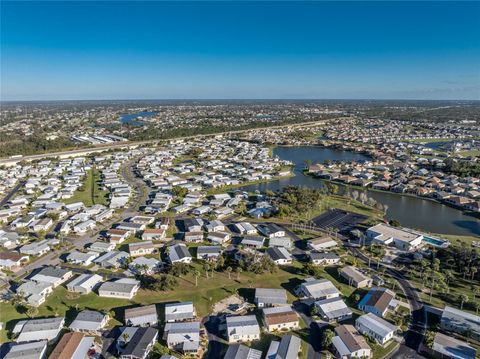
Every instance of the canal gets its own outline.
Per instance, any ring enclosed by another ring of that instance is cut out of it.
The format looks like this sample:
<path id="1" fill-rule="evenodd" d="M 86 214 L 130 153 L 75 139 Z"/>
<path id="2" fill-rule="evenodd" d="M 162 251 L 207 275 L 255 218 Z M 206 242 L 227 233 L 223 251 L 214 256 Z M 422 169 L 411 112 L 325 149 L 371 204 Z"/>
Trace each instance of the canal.
<path id="1" fill-rule="evenodd" d="M 480 236 L 480 220 L 465 214 L 461 211 L 445 205 L 427 199 L 388 192 L 368 191 L 368 196 L 389 207 L 385 216 L 389 219 L 396 219 L 404 226 L 429 232 L 456 235 Z M 300 146 L 298 147 L 276 147 L 272 153 L 282 159 L 292 161 L 294 165 L 295 176 L 256 185 L 242 187 L 243 190 L 252 191 L 279 190 L 288 185 L 303 186 L 314 188 L 322 187 L 323 180 L 304 175 L 302 171 L 305 165 L 305 160 L 310 160 L 312 164 L 318 162 L 322 163 L 326 160 L 337 161 L 368 160 L 369 157 L 353 152 L 317 147 Z"/>

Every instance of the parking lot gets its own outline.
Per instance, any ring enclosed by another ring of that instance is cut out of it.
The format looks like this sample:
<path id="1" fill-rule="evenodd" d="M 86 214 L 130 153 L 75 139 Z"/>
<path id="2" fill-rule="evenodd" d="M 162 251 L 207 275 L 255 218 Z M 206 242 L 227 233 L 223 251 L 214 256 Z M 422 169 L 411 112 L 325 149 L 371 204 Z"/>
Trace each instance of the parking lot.
<path id="1" fill-rule="evenodd" d="M 353 229 L 360 223 L 366 220 L 368 217 L 358 214 L 337 209 L 332 209 L 313 219 L 314 224 L 319 227 L 323 229 L 329 228 L 334 228 L 341 232 L 347 232 Z"/>

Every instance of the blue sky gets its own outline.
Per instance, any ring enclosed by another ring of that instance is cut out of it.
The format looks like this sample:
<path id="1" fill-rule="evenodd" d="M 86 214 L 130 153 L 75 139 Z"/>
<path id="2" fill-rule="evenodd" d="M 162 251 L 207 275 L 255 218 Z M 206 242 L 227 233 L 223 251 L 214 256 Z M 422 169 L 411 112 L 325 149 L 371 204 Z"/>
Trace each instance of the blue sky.
<path id="1" fill-rule="evenodd" d="M 106 99 L 240 98 L 321 98 L 436 99 L 480 99 L 480 2 L 256 2 L 72 2 L 7 2 L 1 1 L 1 100 Z"/>

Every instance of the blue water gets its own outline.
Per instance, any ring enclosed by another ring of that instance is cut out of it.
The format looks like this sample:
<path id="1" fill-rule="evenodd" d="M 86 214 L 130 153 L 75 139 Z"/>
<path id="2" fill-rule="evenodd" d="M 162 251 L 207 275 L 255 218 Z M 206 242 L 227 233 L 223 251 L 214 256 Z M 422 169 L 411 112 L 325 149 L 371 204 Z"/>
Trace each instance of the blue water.
<path id="1" fill-rule="evenodd" d="M 123 124 L 127 124 L 135 126 L 142 126 L 146 123 L 137 120 L 138 117 L 150 117 L 154 116 L 158 113 L 156 112 L 150 112 L 146 111 L 142 112 L 139 112 L 131 114 L 126 114 L 121 116 L 119 121 Z"/>

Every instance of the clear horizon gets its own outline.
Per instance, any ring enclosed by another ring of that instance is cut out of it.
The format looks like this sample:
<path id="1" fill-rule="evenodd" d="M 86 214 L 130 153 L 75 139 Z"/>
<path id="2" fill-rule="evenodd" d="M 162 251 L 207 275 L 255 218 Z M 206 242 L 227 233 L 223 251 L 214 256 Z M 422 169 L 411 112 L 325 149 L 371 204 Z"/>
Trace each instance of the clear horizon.
<path id="1" fill-rule="evenodd" d="M 425 100 L 480 101 L 480 2 L 247 2 L 106 2 L 44 1 L 26 2 L 1 1 L 1 101 L 230 100 Z"/>

